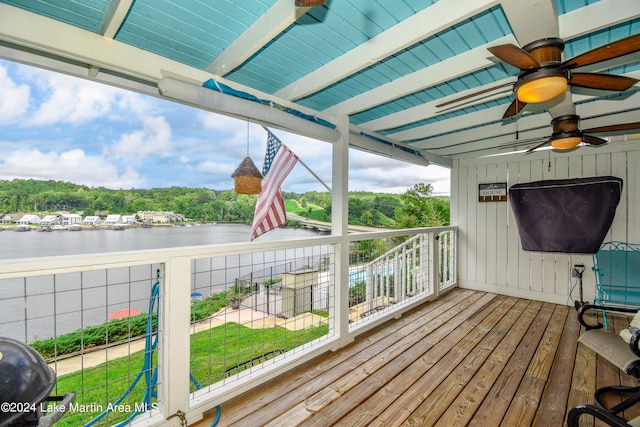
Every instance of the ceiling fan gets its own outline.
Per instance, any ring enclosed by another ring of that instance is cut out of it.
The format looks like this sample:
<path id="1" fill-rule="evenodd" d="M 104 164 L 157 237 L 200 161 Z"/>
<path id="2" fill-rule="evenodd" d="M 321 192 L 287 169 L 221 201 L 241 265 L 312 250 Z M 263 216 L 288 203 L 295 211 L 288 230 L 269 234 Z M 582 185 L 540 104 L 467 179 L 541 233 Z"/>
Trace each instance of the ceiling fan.
<path id="1" fill-rule="evenodd" d="M 513 89 L 516 94 L 516 98 L 508 108 L 503 117 L 507 118 L 516 115 L 529 103 L 545 102 L 565 92 L 568 85 L 594 89 L 614 91 L 623 91 L 628 89 L 636 83 L 638 79 L 615 75 L 599 73 L 588 73 L 572 72 L 573 69 L 617 58 L 640 50 L 640 34 L 638 34 L 597 48 L 562 62 L 562 53 L 564 49 L 564 41 L 559 38 L 547 38 L 530 43 L 521 48 L 511 44 L 500 45 L 488 48 L 491 53 L 503 61 L 520 69 L 517 81 L 513 85 Z M 436 106 L 440 107 L 464 100 L 511 84 L 511 83 L 474 93 Z"/>
<path id="2" fill-rule="evenodd" d="M 640 129 L 640 122 L 603 126 L 584 130 L 580 130 L 579 125 L 580 116 L 576 115 L 565 115 L 554 118 L 551 122 L 553 129 L 552 135 L 544 142 L 526 151 L 526 153 L 532 152 L 550 143 L 552 148 L 560 150 L 568 150 L 578 146 L 581 142 L 590 145 L 600 145 L 608 142 L 607 140 L 590 135 L 592 133 L 602 133 L 615 132 Z"/>

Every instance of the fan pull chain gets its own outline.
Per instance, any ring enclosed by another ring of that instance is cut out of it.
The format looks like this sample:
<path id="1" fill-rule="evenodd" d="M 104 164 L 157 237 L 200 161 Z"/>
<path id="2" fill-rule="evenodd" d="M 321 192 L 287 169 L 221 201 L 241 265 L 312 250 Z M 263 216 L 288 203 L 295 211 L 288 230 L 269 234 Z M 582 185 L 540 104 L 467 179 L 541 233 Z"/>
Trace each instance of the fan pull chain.
<path id="1" fill-rule="evenodd" d="M 518 98 L 516 94 L 516 96 L 515 103 L 516 107 L 515 130 L 515 139 L 518 140 L 519 140 L 519 135 L 518 120 L 519 116 L 518 107 Z"/>
<path id="2" fill-rule="evenodd" d="M 249 157 L 249 127 L 250 121 L 249 123 L 249 118 L 247 118 L 247 157 Z"/>

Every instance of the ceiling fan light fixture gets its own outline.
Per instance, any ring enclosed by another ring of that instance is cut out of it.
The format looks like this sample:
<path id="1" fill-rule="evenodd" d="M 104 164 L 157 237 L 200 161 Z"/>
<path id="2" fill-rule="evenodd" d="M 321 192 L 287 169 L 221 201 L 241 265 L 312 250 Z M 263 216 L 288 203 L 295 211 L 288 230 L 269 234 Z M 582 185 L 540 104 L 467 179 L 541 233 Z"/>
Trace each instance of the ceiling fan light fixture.
<path id="1" fill-rule="evenodd" d="M 581 136 L 571 136 L 567 137 L 552 139 L 551 144 L 552 148 L 559 150 L 569 150 L 574 148 L 580 144 L 582 140 Z"/>
<path id="2" fill-rule="evenodd" d="M 545 76 L 526 81 L 519 85 L 516 89 L 517 96 L 520 101 L 527 103 L 536 103 L 548 101 L 564 93 L 568 87 L 568 83 L 565 75 L 559 76 Z"/>

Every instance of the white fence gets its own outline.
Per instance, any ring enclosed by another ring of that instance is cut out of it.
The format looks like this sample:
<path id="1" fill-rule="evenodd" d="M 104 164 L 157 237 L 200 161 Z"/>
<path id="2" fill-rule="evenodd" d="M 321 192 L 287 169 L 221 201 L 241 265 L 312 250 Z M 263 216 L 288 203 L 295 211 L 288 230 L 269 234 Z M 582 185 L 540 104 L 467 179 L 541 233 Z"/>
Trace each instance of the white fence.
<path id="1" fill-rule="evenodd" d="M 395 306 L 410 303 L 416 299 L 430 297 L 455 284 L 455 230 L 442 230 L 416 234 L 411 237 L 400 236 L 387 239 L 364 240 L 352 241 L 352 246 L 368 248 L 365 253 L 359 256 L 368 259 L 370 254 L 376 257 L 370 261 L 351 266 L 349 274 L 350 302 L 350 323 L 357 327 L 359 323 L 393 310 Z M 378 256 L 375 252 L 379 252 L 390 245 L 396 245 Z"/>

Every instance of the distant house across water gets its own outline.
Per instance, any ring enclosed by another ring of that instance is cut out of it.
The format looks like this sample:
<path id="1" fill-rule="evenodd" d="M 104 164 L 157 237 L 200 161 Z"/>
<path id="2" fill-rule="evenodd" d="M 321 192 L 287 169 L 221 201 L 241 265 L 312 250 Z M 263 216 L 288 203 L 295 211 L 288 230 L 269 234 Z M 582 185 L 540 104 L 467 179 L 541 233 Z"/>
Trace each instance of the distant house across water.
<path id="1" fill-rule="evenodd" d="M 181 222 L 185 220 L 184 214 L 176 214 L 170 211 L 139 211 L 137 214 L 138 218 L 143 222 L 148 223 L 164 223 Z"/>
<path id="2" fill-rule="evenodd" d="M 61 216 L 62 224 L 63 226 L 76 225 L 81 225 L 82 223 L 82 217 L 78 214 L 64 214 L 62 215 Z"/>
<path id="3" fill-rule="evenodd" d="M 17 224 L 22 225 L 37 224 L 41 224 L 41 218 L 37 215 L 31 214 L 27 214 L 23 216 L 17 221 Z"/>
<path id="4" fill-rule="evenodd" d="M 0 215 L 0 224 L 13 224 L 18 222 L 22 215 L 18 214 L 3 214 L 5 215 Z"/>
<path id="5" fill-rule="evenodd" d="M 136 218 L 135 215 L 123 215 L 121 218 L 122 223 L 128 224 L 132 224 L 136 222 Z"/>
<path id="6" fill-rule="evenodd" d="M 111 214 L 113 215 L 108 215 L 105 219 L 103 223 L 106 225 L 110 225 L 121 224 L 123 223 L 122 218 L 122 216 L 118 214 Z"/>
<path id="7" fill-rule="evenodd" d="M 70 214 L 66 213 L 58 214 L 46 215 L 42 218 L 35 214 L 10 214 L 0 215 L 0 224 L 36 225 L 51 226 L 60 226 L 65 227 L 79 225 L 93 225 L 91 226 L 105 225 L 110 226 L 135 224 L 140 221 L 146 224 L 156 223 L 157 224 L 165 224 L 185 221 L 184 215 L 172 212 L 152 211 L 141 211 L 136 214 L 130 215 L 110 214 L 103 220 L 97 215 L 89 215 L 83 218 L 80 214 Z"/>
<path id="8" fill-rule="evenodd" d="M 62 224 L 60 215 L 45 215 L 47 216 L 43 217 L 40 223 L 41 225 L 46 226 L 60 225 Z"/>
<path id="9" fill-rule="evenodd" d="M 102 221 L 99 216 L 88 216 L 86 217 L 85 217 L 82 223 L 84 224 L 82 225 L 98 225 L 102 224 Z"/>

